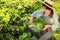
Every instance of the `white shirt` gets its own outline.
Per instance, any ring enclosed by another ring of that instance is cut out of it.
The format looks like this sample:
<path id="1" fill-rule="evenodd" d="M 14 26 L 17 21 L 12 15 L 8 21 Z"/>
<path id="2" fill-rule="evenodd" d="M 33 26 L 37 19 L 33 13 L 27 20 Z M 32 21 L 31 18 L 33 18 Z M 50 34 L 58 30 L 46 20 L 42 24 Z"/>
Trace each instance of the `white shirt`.
<path id="1" fill-rule="evenodd" d="M 55 12 L 52 18 L 51 18 L 45 14 L 44 15 L 43 10 L 38 10 L 33 13 L 32 14 L 33 17 L 39 17 L 37 16 L 42 17 L 46 20 L 46 23 L 52 24 L 51 30 L 52 29 L 53 31 L 57 31 L 56 30 L 59 26 L 58 17 L 56 13 Z"/>

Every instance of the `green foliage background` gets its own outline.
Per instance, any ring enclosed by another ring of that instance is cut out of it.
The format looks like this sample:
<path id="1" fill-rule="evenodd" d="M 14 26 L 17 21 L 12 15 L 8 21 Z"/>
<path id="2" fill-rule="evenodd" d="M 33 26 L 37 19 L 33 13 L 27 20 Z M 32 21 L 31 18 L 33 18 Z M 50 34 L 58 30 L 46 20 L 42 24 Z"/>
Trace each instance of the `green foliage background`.
<path id="1" fill-rule="evenodd" d="M 37 38 L 33 36 L 33 37 L 30 37 L 31 35 L 30 33 L 27 33 L 25 32 L 26 25 L 29 19 L 30 19 L 31 13 L 33 13 L 34 11 L 42 9 L 41 5 L 42 3 L 40 2 L 40 0 L 0 0 L 0 40 L 37 40 Z M 59 17 L 59 22 L 60 22 L 60 4 L 59 3 L 60 3 L 60 1 L 59 0 L 58 1 L 57 0 L 53 0 L 55 5 L 54 6 L 55 9 L 54 9 L 56 13 L 58 14 Z M 54 33 L 53 37 L 51 38 L 51 40 L 60 40 L 59 37 L 60 37 L 60 28 L 57 29 L 57 31 Z M 57 1 L 57 2 L 56 1 Z M 29 35 L 29 36 L 28 36 Z"/>

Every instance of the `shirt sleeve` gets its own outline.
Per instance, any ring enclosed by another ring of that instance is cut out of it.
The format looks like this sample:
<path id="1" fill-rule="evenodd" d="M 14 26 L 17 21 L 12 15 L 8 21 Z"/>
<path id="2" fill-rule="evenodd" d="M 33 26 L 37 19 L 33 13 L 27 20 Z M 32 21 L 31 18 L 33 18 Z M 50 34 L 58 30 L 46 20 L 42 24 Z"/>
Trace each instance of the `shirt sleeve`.
<path id="1" fill-rule="evenodd" d="M 53 31 L 57 31 L 55 30 L 59 27 L 58 16 L 56 15 L 54 15 L 53 20 L 54 18 L 54 22 L 51 28 L 52 28 Z"/>
<path id="2" fill-rule="evenodd" d="M 38 17 L 43 15 L 43 11 L 42 10 L 38 10 L 34 12 L 33 12 L 31 16 L 34 17 Z"/>

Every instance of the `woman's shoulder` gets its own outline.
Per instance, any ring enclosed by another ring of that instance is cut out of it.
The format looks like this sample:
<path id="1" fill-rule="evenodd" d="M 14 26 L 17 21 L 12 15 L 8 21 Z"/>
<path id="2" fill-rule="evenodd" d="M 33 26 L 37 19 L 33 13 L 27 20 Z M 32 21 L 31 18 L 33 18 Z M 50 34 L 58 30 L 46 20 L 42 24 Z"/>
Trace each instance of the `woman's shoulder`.
<path id="1" fill-rule="evenodd" d="M 55 18 L 59 18 L 58 17 L 57 13 L 54 13 L 53 17 Z"/>
<path id="2" fill-rule="evenodd" d="M 36 17 L 37 16 L 42 16 L 43 14 L 43 10 L 38 10 L 34 12 L 33 11 L 32 16 Z"/>
<path id="3" fill-rule="evenodd" d="M 43 13 L 43 10 L 37 10 L 33 13 Z"/>

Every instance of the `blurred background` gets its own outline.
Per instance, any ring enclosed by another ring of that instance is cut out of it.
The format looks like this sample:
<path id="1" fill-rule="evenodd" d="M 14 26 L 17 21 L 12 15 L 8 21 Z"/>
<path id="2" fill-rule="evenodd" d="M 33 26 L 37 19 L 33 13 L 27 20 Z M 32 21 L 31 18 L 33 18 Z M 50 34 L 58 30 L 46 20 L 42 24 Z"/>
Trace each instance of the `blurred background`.
<path id="1" fill-rule="evenodd" d="M 42 5 L 41 1 L 45 1 L 43 0 L 0 0 L 0 40 L 37 40 L 37 38 L 33 36 L 32 38 L 30 32 L 28 33 L 25 31 L 26 27 L 26 25 L 31 16 L 32 13 L 37 10 L 41 10 L 42 9 Z M 54 7 L 53 5 L 54 9 L 54 10 L 59 17 L 59 25 L 60 23 L 60 0 L 51 0 L 54 1 Z M 51 39 L 52 40 L 60 40 L 60 25 L 59 27 L 53 35 Z"/>

